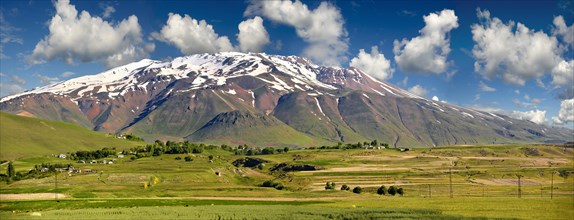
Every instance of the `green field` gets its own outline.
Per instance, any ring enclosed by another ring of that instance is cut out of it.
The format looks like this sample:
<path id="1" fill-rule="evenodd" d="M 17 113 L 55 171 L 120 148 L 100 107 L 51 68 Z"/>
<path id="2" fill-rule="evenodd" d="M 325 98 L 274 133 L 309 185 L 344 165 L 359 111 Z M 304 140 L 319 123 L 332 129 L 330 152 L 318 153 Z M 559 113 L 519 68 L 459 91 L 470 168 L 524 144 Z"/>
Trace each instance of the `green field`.
<path id="1" fill-rule="evenodd" d="M 129 148 L 143 144 L 142 142 L 136 142 L 117 139 L 112 135 L 107 135 L 99 132 L 91 131 L 85 128 L 72 124 L 19 116 L 2 112 L 0 112 L 0 159 L 7 160 L 26 158 L 34 156 L 57 154 L 80 150 L 91 150 L 100 149 L 104 147 L 115 147 L 119 149 Z"/>
<path id="2" fill-rule="evenodd" d="M 393 149 L 373 150 L 360 149 L 348 150 L 292 150 L 287 153 L 251 156 L 270 161 L 260 168 L 235 167 L 231 162 L 247 156 L 235 155 L 231 152 L 218 149 L 207 150 L 198 154 L 189 154 L 194 161 L 174 160 L 184 154 L 141 158 L 133 161 L 127 158 L 118 159 L 114 164 L 78 164 L 73 161 L 51 157 L 33 157 L 14 161 L 17 171 L 27 170 L 42 162 L 57 163 L 72 163 L 76 168 L 96 170 L 92 173 L 73 174 L 59 173 L 57 191 L 55 177 L 21 180 L 9 184 L 0 183 L 0 194 L 16 194 L 25 197 L 31 193 L 62 193 L 56 203 L 53 196 L 43 200 L 23 200 L 1 199 L 0 204 L 0 219 L 73 219 L 90 217 L 97 219 L 103 216 L 107 219 L 156 219 L 160 218 L 179 219 L 286 219 L 294 216 L 307 219 L 349 219 L 390 218 L 424 219 L 499 218 L 524 219 L 573 219 L 574 213 L 573 148 L 545 145 L 500 145 L 496 146 L 483 146 L 423 148 L 402 152 Z M 321 169 L 316 171 L 270 172 L 271 167 L 280 163 L 311 165 Z M 389 186 L 394 185 L 405 189 L 405 196 L 379 196 L 375 190 L 382 185 Z M 272 180 L 285 186 L 284 191 L 259 186 L 266 180 Z M 338 190 L 342 184 L 361 187 L 365 190 L 360 194 Z M 336 190 L 324 190 L 325 182 L 336 182 Z M 520 199 L 518 191 L 518 175 L 521 175 Z M 0 170 L 5 173 L 6 164 L 2 164 Z M 450 198 L 450 181 L 454 198 Z M 207 159 L 210 155 L 214 158 L 211 162 Z"/>

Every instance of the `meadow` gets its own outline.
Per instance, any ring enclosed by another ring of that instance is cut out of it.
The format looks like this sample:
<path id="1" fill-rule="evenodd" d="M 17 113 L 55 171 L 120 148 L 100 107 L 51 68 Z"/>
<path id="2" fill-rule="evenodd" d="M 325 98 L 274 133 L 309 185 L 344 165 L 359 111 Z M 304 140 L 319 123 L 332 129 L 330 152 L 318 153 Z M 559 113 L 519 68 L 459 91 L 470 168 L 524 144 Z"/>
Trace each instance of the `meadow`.
<path id="1" fill-rule="evenodd" d="M 574 219 L 574 206 L 573 149 L 561 146 L 543 145 L 494 145 L 490 146 L 457 146 L 413 149 L 403 152 L 393 149 L 337 149 L 291 150 L 286 153 L 250 156 L 238 155 L 219 149 L 206 150 L 197 154 L 174 154 L 136 159 L 118 158 L 114 164 L 79 164 L 73 161 L 46 156 L 21 159 L 14 162 L 17 171 L 28 170 L 40 163 L 72 163 L 75 168 L 89 169 L 97 172 L 76 174 L 59 173 L 57 182 L 54 176 L 37 179 L 28 179 L 9 183 L 0 183 L 0 194 L 61 193 L 59 199 L 0 200 L 0 219 L 102 219 L 163 219 L 290 219 L 294 217 L 308 219 L 371 219 L 375 218 L 426 219 L 496 218 L 513 219 Z M 274 166 L 281 163 L 314 166 L 317 170 L 285 172 L 271 171 Z M 375 192 L 381 185 L 402 187 L 406 193 L 402 196 L 379 195 Z M 246 157 L 268 161 L 257 167 L 234 166 L 231 162 Z M 359 186 L 365 190 L 360 194 L 339 190 L 342 185 Z M 260 186 L 267 179 L 281 184 L 286 188 L 282 190 Z M 336 182 L 335 190 L 325 190 L 325 182 Z M 189 162 L 174 158 L 190 156 L 194 159 Z M 2 163 L 0 170 L 4 171 L 7 165 Z"/>

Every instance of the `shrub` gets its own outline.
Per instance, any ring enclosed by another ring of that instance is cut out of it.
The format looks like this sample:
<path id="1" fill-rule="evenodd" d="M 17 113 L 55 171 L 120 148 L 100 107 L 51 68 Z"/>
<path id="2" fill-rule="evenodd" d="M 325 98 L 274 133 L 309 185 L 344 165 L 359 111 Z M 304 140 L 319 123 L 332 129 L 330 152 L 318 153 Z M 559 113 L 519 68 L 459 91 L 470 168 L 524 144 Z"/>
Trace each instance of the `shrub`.
<path id="1" fill-rule="evenodd" d="M 328 190 L 335 189 L 336 184 L 333 182 L 327 182 L 325 186 L 325 189 Z"/>
<path id="2" fill-rule="evenodd" d="M 341 188 L 341 190 L 346 191 L 350 190 L 350 187 L 346 185 L 342 185 Z"/>
<path id="3" fill-rule="evenodd" d="M 193 161 L 193 158 L 191 156 L 187 156 L 183 159 L 187 162 L 189 162 Z"/>
<path id="4" fill-rule="evenodd" d="M 388 192 L 390 195 L 395 196 L 397 192 L 397 188 L 395 186 L 391 186 L 390 188 L 389 186 Z"/>
<path id="5" fill-rule="evenodd" d="M 402 196 L 404 195 L 404 191 L 402 187 L 397 189 L 397 193 L 401 196 Z"/>
<path id="6" fill-rule="evenodd" d="M 362 193 L 363 189 L 359 186 L 358 186 L 353 189 L 353 193 L 359 194 Z"/>
<path id="7" fill-rule="evenodd" d="M 381 195 L 385 195 L 387 190 L 385 186 L 383 185 L 377 189 L 377 194 Z"/>
<path id="8" fill-rule="evenodd" d="M 260 185 L 263 187 L 270 187 L 274 188 L 278 190 L 281 190 L 285 188 L 281 183 L 277 183 L 272 181 L 273 180 L 268 180 L 264 182 Z"/>
<path id="9" fill-rule="evenodd" d="M 181 160 L 182 158 L 178 156 L 179 157 L 175 157 L 175 160 Z"/>

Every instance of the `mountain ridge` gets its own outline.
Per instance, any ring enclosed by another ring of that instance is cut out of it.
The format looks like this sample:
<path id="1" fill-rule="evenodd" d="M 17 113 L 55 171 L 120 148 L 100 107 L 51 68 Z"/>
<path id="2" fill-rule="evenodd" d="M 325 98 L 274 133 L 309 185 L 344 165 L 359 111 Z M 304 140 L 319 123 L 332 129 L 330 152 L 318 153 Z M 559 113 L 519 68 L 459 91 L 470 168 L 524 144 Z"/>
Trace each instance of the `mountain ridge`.
<path id="1" fill-rule="evenodd" d="M 272 120 L 277 120 L 290 129 L 280 126 L 282 131 L 293 129 L 297 134 L 293 133 L 294 137 L 309 137 L 316 141 L 303 141 L 307 143 L 320 143 L 353 142 L 376 139 L 397 146 L 434 146 L 455 144 L 538 143 L 567 141 L 572 139 L 572 130 L 551 127 L 492 113 L 483 112 L 417 96 L 389 83 L 379 81 L 356 68 L 325 67 L 314 64 L 306 58 L 252 53 L 224 52 L 179 57 L 169 61 L 157 61 L 146 59 L 106 71 L 96 75 L 84 76 L 28 91 L 17 95 L 5 97 L 0 100 L 0 110 L 13 113 L 73 123 L 99 131 L 110 133 L 133 133 L 148 139 L 187 139 L 197 141 L 212 141 L 204 135 L 193 135 L 222 114 L 238 111 L 255 115 L 262 115 Z M 248 140 L 236 140 L 247 143 L 257 143 L 250 134 Z"/>

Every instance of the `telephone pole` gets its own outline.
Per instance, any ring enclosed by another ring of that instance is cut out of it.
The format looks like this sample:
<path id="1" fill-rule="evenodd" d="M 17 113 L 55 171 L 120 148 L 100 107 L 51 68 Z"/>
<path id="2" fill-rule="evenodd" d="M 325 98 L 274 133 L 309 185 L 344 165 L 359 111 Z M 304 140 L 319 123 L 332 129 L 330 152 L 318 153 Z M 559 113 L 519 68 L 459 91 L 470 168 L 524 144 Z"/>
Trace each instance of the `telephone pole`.
<path id="1" fill-rule="evenodd" d="M 553 170 L 551 177 L 551 199 L 553 199 L 553 190 L 554 186 L 553 188 L 554 176 L 554 172 Z"/>
<path id="2" fill-rule="evenodd" d="M 519 174 L 517 175 L 518 179 L 518 198 L 521 198 L 521 191 L 522 193 L 521 188 L 521 179 L 522 175 Z"/>
<path id="3" fill-rule="evenodd" d="M 452 168 L 449 168 L 449 184 L 450 198 L 453 198 L 452 181 Z"/>

